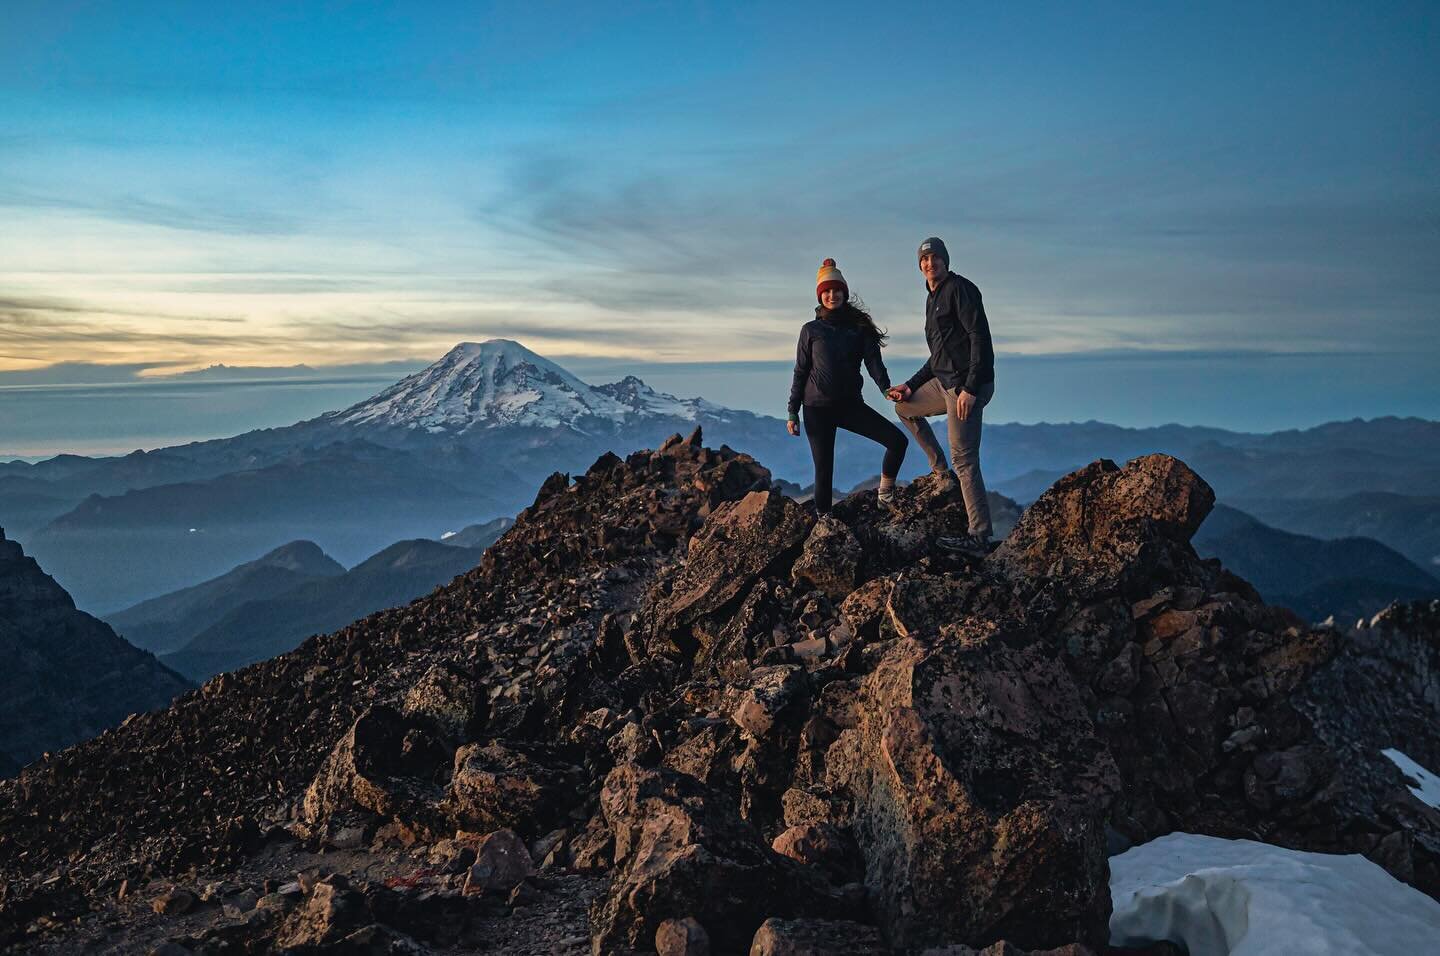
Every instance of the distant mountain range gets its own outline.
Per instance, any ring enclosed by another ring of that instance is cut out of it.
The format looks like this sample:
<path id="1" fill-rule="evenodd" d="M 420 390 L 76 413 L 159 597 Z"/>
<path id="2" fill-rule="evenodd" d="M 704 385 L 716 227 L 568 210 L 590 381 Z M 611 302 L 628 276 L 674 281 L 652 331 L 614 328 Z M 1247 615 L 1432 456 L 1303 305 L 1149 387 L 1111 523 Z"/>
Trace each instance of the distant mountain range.
<path id="1" fill-rule="evenodd" d="M 793 471 L 809 452 L 774 419 L 657 393 L 634 378 L 592 388 L 552 362 L 507 339 L 459 345 L 436 363 L 357 405 L 295 425 L 112 458 L 57 457 L 40 463 L 0 463 L 0 516 L 24 531 L 26 546 L 72 588 L 79 604 L 105 614 L 222 574 L 240 563 L 295 539 L 314 540 L 341 563 L 355 562 L 396 540 L 436 536 L 459 525 L 512 515 L 529 503 L 542 480 L 553 471 L 581 471 L 606 451 L 658 446 L 670 434 L 703 426 L 711 442 L 750 445 Z"/>
<path id="2" fill-rule="evenodd" d="M 292 542 L 207 582 L 147 601 L 109 617 L 108 622 L 130 642 L 160 654 L 165 663 L 196 682 L 289 651 L 311 634 L 327 633 L 378 610 L 408 603 L 476 565 L 485 551 L 514 521 L 504 518 L 447 535 L 444 541 L 412 540 L 395 543 L 348 571 L 309 541 Z"/>
<path id="3" fill-rule="evenodd" d="M 439 361 L 360 403 L 295 425 L 110 458 L 63 455 L 38 463 L 0 463 L 0 519 L 73 593 L 81 607 L 108 614 L 227 573 L 238 565 L 294 540 L 312 540 L 342 564 L 354 564 L 398 539 L 435 538 L 454 527 L 514 514 L 530 502 L 543 479 L 553 471 L 579 472 L 605 452 L 658 446 L 669 434 L 703 428 L 707 445 L 727 444 L 764 460 L 777 476 L 807 486 L 812 474 L 806 442 L 787 436 L 779 419 L 658 393 L 635 377 L 591 387 L 560 366 L 506 339 L 458 345 Z M 1391 417 L 1260 436 L 1201 427 L 1122 428 L 1102 423 L 987 425 L 983 459 L 991 488 L 1026 503 L 1060 475 L 1100 457 L 1123 461 L 1152 451 L 1172 454 L 1192 465 L 1217 491 L 1221 500 L 1281 529 L 1326 538 L 1370 534 L 1430 571 L 1440 559 L 1440 423 Z M 878 450 L 857 436 L 841 435 L 836 486 L 850 487 L 875 472 Z M 924 458 L 912 447 L 903 476 L 924 472 Z"/>
<path id="4" fill-rule="evenodd" d="M 1369 617 L 1397 600 L 1406 601 L 1440 597 L 1440 580 L 1378 541 L 1361 537 L 1324 540 L 1274 529 L 1233 508 L 1217 505 L 1191 540 L 1200 556 L 1219 558 L 1225 567 L 1253 584 L 1269 604 L 1286 605 L 1308 621 L 1317 622 L 1332 616 L 1343 626 L 1353 625 L 1357 619 Z"/>
<path id="5" fill-rule="evenodd" d="M 198 634 L 242 606 L 286 593 L 309 581 L 343 575 L 347 570 L 310 541 L 295 541 L 276 549 L 254 561 L 245 563 L 218 577 L 174 593 L 154 598 L 107 617 L 107 622 L 130 643 L 157 654 L 172 652 L 184 646 Z"/>

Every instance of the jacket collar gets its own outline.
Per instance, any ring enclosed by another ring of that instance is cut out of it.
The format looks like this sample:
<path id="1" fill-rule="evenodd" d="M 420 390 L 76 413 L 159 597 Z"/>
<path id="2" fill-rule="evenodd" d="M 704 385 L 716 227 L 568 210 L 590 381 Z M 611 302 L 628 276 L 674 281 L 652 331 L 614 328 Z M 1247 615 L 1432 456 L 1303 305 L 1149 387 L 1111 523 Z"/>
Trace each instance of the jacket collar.
<path id="1" fill-rule="evenodd" d="M 928 281 L 921 280 L 927 291 L 927 296 L 933 295 L 937 293 L 949 282 L 957 275 L 953 271 L 947 270 L 946 274 L 933 290 L 929 288 Z"/>

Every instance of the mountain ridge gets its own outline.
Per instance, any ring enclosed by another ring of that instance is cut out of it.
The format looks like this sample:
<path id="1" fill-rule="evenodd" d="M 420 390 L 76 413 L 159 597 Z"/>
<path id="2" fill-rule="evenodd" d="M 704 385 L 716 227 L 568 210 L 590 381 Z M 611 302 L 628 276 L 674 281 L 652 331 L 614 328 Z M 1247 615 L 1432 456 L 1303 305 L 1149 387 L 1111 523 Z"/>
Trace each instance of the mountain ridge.
<path id="1" fill-rule="evenodd" d="M 215 678 L 165 711 L 142 716 L 0 783 L 0 939 L 57 952 L 97 938 L 134 945 L 351 948 L 371 939 L 415 953 L 483 944 L 512 953 L 552 952 L 584 942 L 605 953 L 650 949 L 666 920 L 693 919 L 724 953 L 808 920 L 874 952 L 1007 940 L 1024 949 L 1103 944 L 1109 907 L 1104 846 L 1174 831 L 1242 835 L 1296 848 L 1364 854 L 1433 898 L 1440 893 L 1440 829 L 1380 750 L 1382 726 L 1433 726 L 1435 668 L 1398 669 L 1363 650 L 1374 643 L 1400 659 L 1440 653 L 1440 606 L 1393 609 L 1365 633 L 1308 628 L 1283 609 L 1265 607 L 1244 581 L 1196 557 L 1188 541 L 1213 504 L 1213 491 L 1181 462 L 1157 454 L 1121 467 L 1103 460 L 1064 477 L 1030 509 L 998 552 L 981 561 L 930 546 L 968 521 L 961 501 L 922 480 L 900 490 L 894 512 L 855 494 L 821 520 L 772 489 L 769 473 L 751 458 L 675 437 L 654 451 L 602 456 L 584 475 L 555 474 L 478 567 L 423 599 L 313 638 L 282 657 Z M 1440 744 L 1418 736 L 1409 756 L 1435 767 Z M 1375 707 L 1338 707 L 1339 682 Z M 270 893 L 299 870 L 298 890 Z"/>

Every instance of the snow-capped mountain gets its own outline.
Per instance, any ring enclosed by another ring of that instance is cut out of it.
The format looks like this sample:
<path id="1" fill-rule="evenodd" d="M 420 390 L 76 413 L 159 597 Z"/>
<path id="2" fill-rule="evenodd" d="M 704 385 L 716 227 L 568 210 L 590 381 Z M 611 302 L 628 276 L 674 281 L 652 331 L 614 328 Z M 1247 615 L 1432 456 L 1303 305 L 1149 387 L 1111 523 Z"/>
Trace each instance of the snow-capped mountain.
<path id="1" fill-rule="evenodd" d="M 594 391 L 616 400 L 634 414 L 675 418 L 691 421 L 698 420 L 702 415 L 720 421 L 729 421 L 730 410 L 700 398 L 690 399 L 680 399 L 668 394 L 657 392 L 635 376 L 631 375 L 617 382 L 595 387 Z"/>
<path id="2" fill-rule="evenodd" d="M 584 433 L 632 420 L 632 416 L 677 418 L 694 422 L 703 413 L 715 415 L 725 410 L 699 399 L 684 400 L 658 393 L 633 376 L 613 384 L 596 387 L 587 384 L 557 364 L 508 339 L 494 339 L 479 343 L 461 343 L 432 365 L 371 398 L 321 419 L 330 426 L 356 425 L 452 434 L 499 427 L 568 428 Z"/>

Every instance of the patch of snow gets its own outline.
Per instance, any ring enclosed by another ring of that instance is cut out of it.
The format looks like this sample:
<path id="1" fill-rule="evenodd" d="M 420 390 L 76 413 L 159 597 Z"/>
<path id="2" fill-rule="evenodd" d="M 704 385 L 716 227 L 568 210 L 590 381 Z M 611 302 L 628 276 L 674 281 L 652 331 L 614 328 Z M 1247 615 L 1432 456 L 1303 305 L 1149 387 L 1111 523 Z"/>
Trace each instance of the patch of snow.
<path id="1" fill-rule="evenodd" d="M 1420 765 L 1407 755 L 1396 749 L 1387 749 L 1380 751 L 1401 769 L 1405 775 L 1417 784 L 1408 788 L 1416 798 L 1432 807 L 1440 809 L 1440 777 Z"/>
<path id="2" fill-rule="evenodd" d="M 458 532 L 454 531 L 449 531 L 442 533 L 439 540 L 443 541 L 448 539 L 457 535 Z"/>
<path id="3" fill-rule="evenodd" d="M 1255 956 L 1278 953 L 1303 953 L 1319 956 L 1362 953 L 1402 956 L 1435 951 L 1440 935 L 1440 904 L 1358 855 L 1335 855 L 1295 851 L 1252 841 L 1174 833 L 1132 848 L 1110 860 L 1113 912 L 1110 923 L 1110 945 L 1136 947 L 1165 939 L 1186 947 L 1191 956 Z"/>

